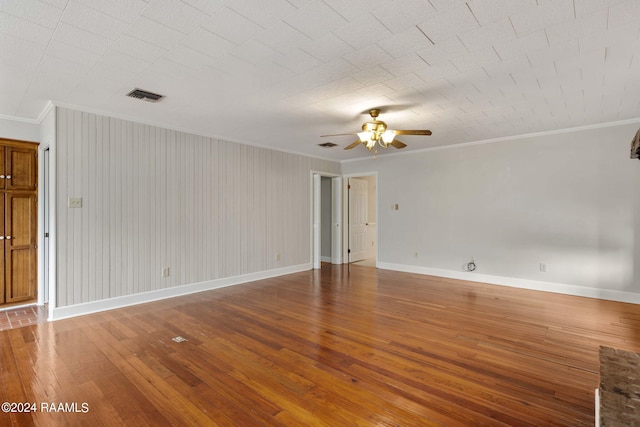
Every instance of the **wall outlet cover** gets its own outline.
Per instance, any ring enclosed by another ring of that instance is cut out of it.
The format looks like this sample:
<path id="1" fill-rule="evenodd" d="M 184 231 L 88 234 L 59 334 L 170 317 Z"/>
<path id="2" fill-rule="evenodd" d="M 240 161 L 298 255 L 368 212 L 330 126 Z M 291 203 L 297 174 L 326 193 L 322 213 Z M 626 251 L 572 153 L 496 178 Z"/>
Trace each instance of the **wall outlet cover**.
<path id="1" fill-rule="evenodd" d="M 68 207 L 71 208 L 82 208 L 82 198 L 78 198 L 70 197 L 68 199 Z"/>

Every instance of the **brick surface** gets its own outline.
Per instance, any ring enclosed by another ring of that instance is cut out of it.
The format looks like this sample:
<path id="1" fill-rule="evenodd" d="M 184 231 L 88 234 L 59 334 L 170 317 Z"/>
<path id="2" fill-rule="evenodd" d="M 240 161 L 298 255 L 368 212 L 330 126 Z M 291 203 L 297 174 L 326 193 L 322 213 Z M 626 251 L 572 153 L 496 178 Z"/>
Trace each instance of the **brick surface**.
<path id="1" fill-rule="evenodd" d="M 47 318 L 47 309 L 43 307 L 30 306 L 32 307 L 23 307 L 15 309 L 11 309 L 0 311 L 0 330 L 4 330 L 13 329 L 19 327 L 27 326 L 39 323 L 46 322 Z"/>
<path id="2" fill-rule="evenodd" d="M 623 350 L 606 347 L 600 347 L 600 425 L 604 427 L 610 427 L 640 425 L 640 354 Z"/>

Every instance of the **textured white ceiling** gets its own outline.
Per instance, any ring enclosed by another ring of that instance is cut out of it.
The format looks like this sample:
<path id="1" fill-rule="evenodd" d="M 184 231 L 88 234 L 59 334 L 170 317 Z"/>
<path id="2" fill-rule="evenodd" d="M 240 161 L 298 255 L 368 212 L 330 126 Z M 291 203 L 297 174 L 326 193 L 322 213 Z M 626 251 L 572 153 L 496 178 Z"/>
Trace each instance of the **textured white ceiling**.
<path id="1" fill-rule="evenodd" d="M 320 134 L 355 132 L 368 117 L 362 112 L 374 107 L 383 107 L 381 118 L 393 129 L 432 129 L 433 136 L 402 136 L 410 150 L 615 121 L 640 118 L 640 0 L 169 0 L 0 0 L 0 115 L 36 120 L 48 101 L 221 138 L 339 160 L 369 155 L 361 145 L 350 151 L 320 148 L 316 144 L 331 141 L 346 147 L 355 137 L 319 138 Z M 167 96 L 161 103 L 151 104 L 124 96 L 135 86 Z"/>

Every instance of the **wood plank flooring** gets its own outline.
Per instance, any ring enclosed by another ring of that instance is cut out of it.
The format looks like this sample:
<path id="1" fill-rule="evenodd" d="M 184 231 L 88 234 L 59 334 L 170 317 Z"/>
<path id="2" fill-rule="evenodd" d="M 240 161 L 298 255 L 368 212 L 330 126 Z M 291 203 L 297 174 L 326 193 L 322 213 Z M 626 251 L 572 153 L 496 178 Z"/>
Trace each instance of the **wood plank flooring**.
<path id="1" fill-rule="evenodd" d="M 585 426 L 594 424 L 594 391 L 599 383 L 598 351 L 600 344 L 640 352 L 640 306 L 352 266 L 334 266 L 133 307 L 0 332 L 0 402 L 34 402 L 37 413 L 0 413 L 0 425 L 101 425 L 328 426 Z M 41 405 L 63 402 L 71 412 L 44 412 Z M 187 339 L 180 344 L 171 340 L 178 335 Z"/>

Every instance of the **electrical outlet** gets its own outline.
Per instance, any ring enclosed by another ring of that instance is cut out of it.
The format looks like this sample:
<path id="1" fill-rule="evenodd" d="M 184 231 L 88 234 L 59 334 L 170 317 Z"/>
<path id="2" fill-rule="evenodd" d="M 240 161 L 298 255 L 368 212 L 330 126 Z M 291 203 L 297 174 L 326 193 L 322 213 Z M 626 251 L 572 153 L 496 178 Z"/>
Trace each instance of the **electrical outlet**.
<path id="1" fill-rule="evenodd" d="M 546 272 L 546 263 L 541 262 L 539 265 L 540 272 Z"/>
<path id="2" fill-rule="evenodd" d="M 71 208 L 82 208 L 82 198 L 77 198 L 69 197 L 68 200 L 68 207 Z"/>
<path id="3" fill-rule="evenodd" d="M 168 267 L 164 267 L 162 270 L 162 277 L 169 277 L 170 275 L 170 268 Z"/>
<path id="4" fill-rule="evenodd" d="M 278 251 L 275 255 L 275 257 L 274 257 L 276 261 L 280 261 L 281 257 L 281 255 Z"/>
<path id="5" fill-rule="evenodd" d="M 414 255 L 415 258 L 418 258 L 419 257 L 419 253 L 417 252 L 415 252 Z"/>

